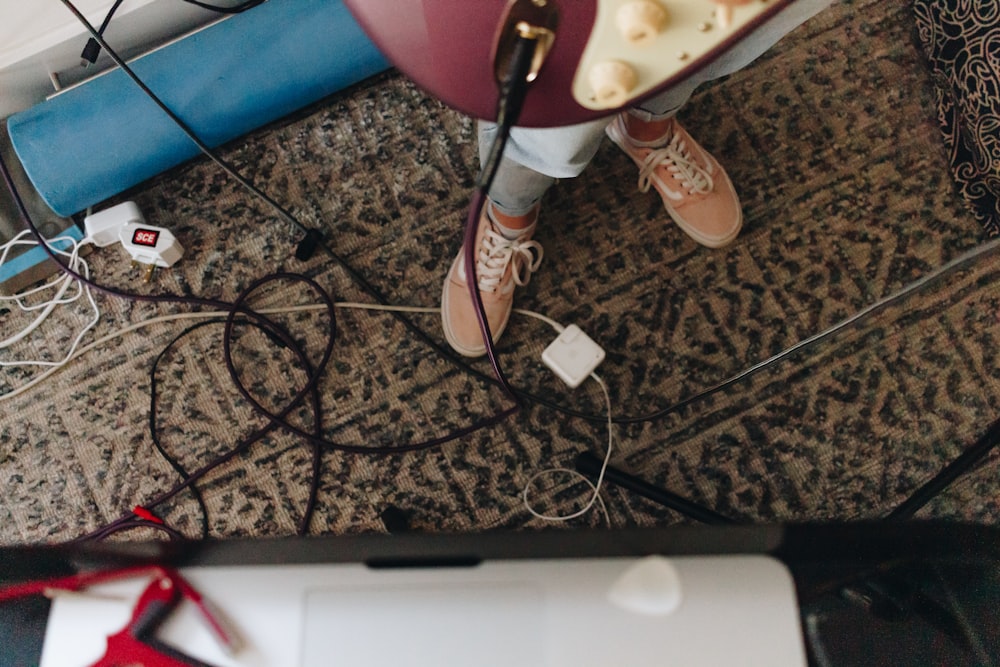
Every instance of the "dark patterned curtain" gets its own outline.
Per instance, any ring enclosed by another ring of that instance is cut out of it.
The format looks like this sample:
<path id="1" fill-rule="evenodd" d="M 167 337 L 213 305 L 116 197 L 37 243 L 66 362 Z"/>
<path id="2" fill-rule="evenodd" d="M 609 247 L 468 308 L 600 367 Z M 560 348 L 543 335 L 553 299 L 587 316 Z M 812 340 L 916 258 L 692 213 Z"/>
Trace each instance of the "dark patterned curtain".
<path id="1" fill-rule="evenodd" d="M 955 178 L 962 193 L 989 236 L 1000 236 L 1000 0 L 914 0 L 914 8 L 920 40 L 931 65 L 938 94 L 938 111 Z"/>

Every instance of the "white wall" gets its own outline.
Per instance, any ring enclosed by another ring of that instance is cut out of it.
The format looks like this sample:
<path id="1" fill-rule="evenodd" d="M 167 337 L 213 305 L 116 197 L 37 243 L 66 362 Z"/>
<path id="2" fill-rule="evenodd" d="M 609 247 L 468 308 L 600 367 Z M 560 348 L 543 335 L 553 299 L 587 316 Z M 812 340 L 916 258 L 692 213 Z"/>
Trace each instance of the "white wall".
<path id="1" fill-rule="evenodd" d="M 102 53 L 95 66 L 86 68 L 81 65 L 80 54 L 86 43 L 89 35 L 84 27 L 60 0 L 0 0 L 0 119 L 40 102 L 55 91 L 54 79 L 64 88 L 113 65 L 109 57 Z M 135 56 L 199 26 L 220 18 L 219 14 L 202 9 L 181 0 L 124 0 L 104 35 L 113 48 L 126 58 Z M 73 4 L 98 28 L 114 0 L 74 0 Z M 240 0 L 222 0 L 219 4 L 236 5 Z"/>

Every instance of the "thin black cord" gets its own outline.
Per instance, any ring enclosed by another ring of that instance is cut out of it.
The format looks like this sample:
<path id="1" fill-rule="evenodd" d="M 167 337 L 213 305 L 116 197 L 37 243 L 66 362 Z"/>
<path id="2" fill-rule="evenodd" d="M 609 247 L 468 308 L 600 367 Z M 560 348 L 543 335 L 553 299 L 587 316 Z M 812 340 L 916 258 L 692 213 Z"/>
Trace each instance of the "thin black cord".
<path id="1" fill-rule="evenodd" d="M 171 455 L 163 444 L 157 427 L 158 399 L 159 394 L 157 376 L 157 371 L 161 361 L 179 341 L 203 327 L 224 322 L 222 319 L 212 319 L 194 325 L 183 330 L 180 334 L 170 341 L 153 362 L 150 372 L 150 394 L 149 429 L 153 445 L 164 460 L 171 466 L 184 482 L 189 481 L 190 475 L 177 459 Z M 202 521 L 201 539 L 206 539 L 209 533 L 208 516 L 208 510 L 203 495 L 200 490 L 194 483 L 190 483 L 188 489 L 194 498 L 201 511 Z M 147 503 L 146 508 L 151 510 L 156 508 Z"/>
<path id="2" fill-rule="evenodd" d="M 275 210 L 281 218 L 306 234 L 306 240 L 312 240 L 332 259 L 365 291 L 383 305 L 388 305 L 388 300 L 380 291 L 344 259 L 337 254 L 317 229 L 309 228 L 275 200 L 253 184 L 200 139 L 196 133 L 153 92 L 92 26 L 70 0 L 60 0 L 86 28 L 127 76 L 160 108 L 195 145 L 200 151 L 240 184 Z M 452 351 L 446 349 L 402 313 L 394 312 L 393 316 L 422 340 L 456 365 L 488 383 L 497 383 L 497 378 L 488 376 L 464 364 Z M 505 410 L 497 415 L 497 422 L 516 412 L 516 408 Z M 526 392 L 517 391 L 518 396 L 532 396 Z M 509 384 L 503 385 L 509 392 L 511 388 Z M 604 418 L 595 416 L 595 420 Z"/>
<path id="3" fill-rule="evenodd" d="M 202 2 L 198 0 L 183 0 L 184 2 L 215 12 L 223 14 L 239 14 L 262 4 L 268 0 L 249 0 L 240 4 L 229 7 Z"/>
<path id="4" fill-rule="evenodd" d="M 193 0 L 182 0 L 186 2 L 221 14 L 238 14 L 261 4 L 267 0 L 251 0 L 232 7 L 218 6 Z M 81 57 L 88 65 L 96 62 L 101 50 L 101 45 L 95 37 L 91 35 L 81 53 Z M 105 16 L 97 32 L 100 36 L 104 35 L 112 19 L 124 0 L 116 0 Z"/>
<path id="5" fill-rule="evenodd" d="M 173 339 L 155 359 L 150 372 L 151 389 L 150 394 L 149 428 L 154 445 L 162 456 L 181 478 L 181 482 L 141 506 L 143 510 L 152 511 L 186 489 L 193 494 L 202 513 L 202 539 L 208 537 L 208 510 L 203 498 L 195 483 L 215 469 L 247 451 L 255 443 L 284 424 L 284 418 L 300 404 L 307 391 L 312 398 L 313 438 L 318 441 L 322 430 L 322 411 L 320 395 L 315 381 L 319 374 L 295 340 L 278 330 L 271 330 L 256 322 L 242 321 L 266 333 L 273 341 L 294 352 L 299 363 L 307 373 L 308 380 L 305 388 L 292 398 L 283 410 L 269 420 L 268 425 L 253 432 L 241 440 L 228 453 L 218 456 L 191 474 L 164 447 L 159 436 L 158 419 L 158 370 L 162 361 L 182 339 L 202 328 L 215 324 L 225 325 L 223 341 L 226 348 L 226 364 L 231 377 L 243 396 L 249 398 L 252 407 L 263 413 L 239 379 L 232 361 L 230 342 L 233 336 L 236 309 L 226 320 L 213 319 L 190 326 Z M 311 441 L 312 461 L 308 495 L 298 529 L 300 535 L 307 534 L 315 509 L 318 492 L 323 449 Z M 112 534 L 141 526 L 162 526 L 133 515 L 128 515 L 76 540 L 103 539 Z M 256 282 L 241 294 L 235 305 L 239 305 L 257 289 L 274 280 L 290 276 L 268 276 Z M 331 333 L 324 358 L 318 368 L 325 366 L 335 336 Z M 333 303 L 327 308 L 333 317 Z"/>
<path id="6" fill-rule="evenodd" d="M 103 21 L 98 29 L 98 33 L 103 36 L 113 17 L 117 10 L 123 2 L 125 0 L 116 0 L 107 13 Z"/>
<path id="7" fill-rule="evenodd" d="M 141 91 L 167 115 L 203 153 L 219 166 L 231 177 L 274 209 L 282 219 L 304 232 L 310 231 L 307 227 L 265 192 L 258 188 L 201 140 L 199 136 L 145 84 L 86 18 L 70 0 L 60 0 L 76 17 L 124 73 L 139 87 Z"/>
<path id="8" fill-rule="evenodd" d="M 83 61 L 87 64 L 91 64 L 95 63 L 102 47 L 92 35 L 88 40 L 80 56 Z M 97 31 L 99 35 L 103 36 L 114 15 L 124 0 L 116 0 L 105 16 L 103 21 Z"/>
<path id="9" fill-rule="evenodd" d="M 168 296 L 133 294 L 98 284 L 67 267 L 45 242 L 27 209 L 4 159 L 0 154 L 0 172 L 24 225 L 31 230 L 47 254 L 63 271 L 96 290 L 121 298 L 157 303 L 174 302 L 223 310 L 229 313 L 226 324 L 226 367 L 239 392 L 247 399 L 257 412 L 268 420 L 268 424 L 250 434 L 234 449 L 185 477 L 180 484 L 149 502 L 147 507 L 154 507 L 168 500 L 215 469 L 231 460 L 258 440 L 279 427 L 305 440 L 314 448 L 312 468 L 315 485 L 320 466 L 319 455 L 327 449 L 357 454 L 388 455 L 434 448 L 461 438 L 498 423 L 514 412 L 508 409 L 442 436 L 403 445 L 385 446 L 340 443 L 321 437 L 321 407 L 316 384 L 324 374 L 335 342 L 335 309 L 333 300 L 316 282 L 304 276 L 293 274 L 276 274 L 256 281 L 232 303 L 219 300 L 172 295 Z M 307 373 L 307 383 L 280 412 L 274 413 L 261 406 L 242 383 L 233 360 L 229 342 L 237 316 L 247 318 L 253 325 L 264 329 L 273 340 L 296 352 Z M 325 303 L 330 322 L 326 343 L 320 363 L 312 364 L 299 348 L 295 338 L 283 327 L 245 305 L 247 298 L 264 284 L 276 280 L 290 280 L 306 283 Z M 179 535 L 176 531 L 130 514 L 80 539 L 101 539 L 119 531 L 144 526 Z M 314 432 L 310 433 L 288 422 L 285 418 L 313 391 Z M 317 489 L 312 486 L 301 526 L 307 527 L 317 498 Z"/>
<path id="10" fill-rule="evenodd" d="M 934 477 L 919 488 L 884 518 L 887 520 L 904 520 L 912 518 L 916 512 L 936 497 L 956 480 L 974 468 L 1000 444 L 1000 418 L 991 424 L 983 435 L 971 446 L 946 466 Z"/>
<path id="11" fill-rule="evenodd" d="M 144 508 L 151 510 L 165 502 L 186 487 L 192 494 L 202 511 L 202 540 L 208 537 L 208 511 L 203 497 L 195 482 L 223 463 L 244 452 L 273 429 L 256 431 L 238 442 L 228 456 L 220 457 L 191 474 L 167 450 L 160 439 L 158 400 L 159 370 L 161 363 L 180 341 L 200 329 L 213 325 L 224 325 L 224 342 L 232 337 L 232 319 L 212 319 L 189 327 L 175 337 L 155 359 L 150 371 L 151 390 L 150 395 L 149 428 L 154 445 L 160 454 L 182 479 L 182 483 L 146 504 Z M 309 442 L 311 453 L 311 472 L 308 484 L 308 496 L 298 526 L 298 535 L 308 534 L 318 495 L 323 449 Z M 313 434 L 318 438 L 322 429 L 320 398 L 317 388 L 313 386 L 310 391 L 312 400 Z M 312 375 L 308 359 L 302 350 L 296 347 L 295 351 L 299 363 Z M 244 320 L 241 324 L 248 324 L 270 335 L 270 332 L 254 323 Z M 297 407 L 299 401 L 292 397 L 288 409 Z M 281 426 L 273 421 L 272 426 Z"/>
<path id="12" fill-rule="evenodd" d="M 272 419 L 266 427 L 257 429 L 241 440 L 227 453 L 216 457 L 193 473 L 189 473 L 166 449 L 161 440 L 158 424 L 158 370 L 161 363 L 181 340 L 200 329 L 215 324 L 227 325 L 229 320 L 214 319 L 198 323 L 186 329 L 174 338 L 155 359 L 150 372 L 151 388 L 150 392 L 149 429 L 155 448 L 181 478 L 181 482 L 142 505 L 143 510 L 152 511 L 171 499 L 185 489 L 192 493 L 202 513 L 202 540 L 208 536 L 208 511 L 202 495 L 195 483 L 212 471 L 247 451 L 254 444 L 281 426 Z M 132 515 L 127 515 L 89 534 L 79 537 L 76 541 L 92 539 L 103 539 L 112 534 L 137 527 L 138 522 L 145 526 L 152 522 Z M 320 448 L 313 446 L 313 474 L 309 482 L 309 493 L 299 528 L 299 535 L 306 535 L 314 508 L 319 479 L 315 473 L 319 467 Z M 311 370 L 307 357 L 291 338 L 278 337 L 276 331 L 271 331 L 254 322 L 246 321 L 250 325 L 262 330 L 284 347 L 291 347 L 297 355 L 299 363 Z M 313 389 L 313 414 L 319 416 L 319 394 Z M 299 405 L 294 397 L 291 404 L 281 414 L 286 414 Z M 225 334 L 230 337 L 233 333 L 227 329 Z M 319 426 L 318 417 L 313 420 Z"/>
<path id="13" fill-rule="evenodd" d="M 217 154 L 171 109 L 146 85 L 93 27 L 70 0 L 60 0 L 71 11 L 126 74 L 195 144 L 199 149 L 238 182 L 276 210 L 280 217 L 308 235 L 318 234 L 318 230 L 310 229 L 268 195 L 257 187 Z M 486 191 L 493 178 L 510 128 L 515 122 L 522 106 L 527 82 L 526 78 L 534 52 L 535 40 L 520 38 L 516 44 L 512 63 L 511 74 L 504 83 L 499 100 L 501 126 L 505 131 L 500 133 L 503 137 L 491 152 L 497 155 L 492 168 L 480 182 L 480 190 Z M 497 360 L 480 298 L 477 289 L 474 298 L 482 327 L 485 332 L 488 353 L 496 378 L 504 389 L 514 398 L 518 395 L 505 376 Z M 344 267 L 347 263 L 339 258 L 323 240 L 322 247 Z M 477 208 L 474 202 L 470 209 L 470 221 Z M 504 415 L 512 414 L 514 410 L 505 410 Z M 465 255 L 472 261 L 472 252 Z M 352 269 L 352 277 L 359 277 Z M 368 281 L 362 281 L 362 287 L 366 286 Z M 474 271 L 466 275 L 475 275 Z"/>
<path id="14" fill-rule="evenodd" d="M 177 126 L 195 145 L 204 154 L 244 187 L 275 210 L 281 218 L 306 234 L 308 238 L 318 236 L 318 245 L 349 274 L 351 278 L 380 303 L 387 304 L 387 300 L 374 286 L 337 254 L 316 229 L 309 228 L 270 196 L 257 187 L 202 141 L 195 132 L 152 91 L 94 28 L 70 0 L 61 0 L 123 71 Z M 499 103 L 507 131 L 516 120 L 523 98 L 523 77 L 506 81 L 509 91 L 502 91 Z M 472 370 L 452 353 L 446 350 L 425 332 L 400 313 L 394 313 L 395 317 L 423 340 L 431 345 L 457 365 L 467 370 Z M 499 383 L 509 393 L 513 392 L 522 398 L 531 394 L 519 390 L 515 392 L 497 365 L 494 371 L 499 373 Z M 487 187 L 492 180 L 499 162 L 498 156 L 493 168 L 483 172 L 479 182 Z M 525 71 L 530 62 L 521 57 L 516 60 L 514 73 Z M 492 378 L 476 371 L 472 372 L 480 378 L 492 383 L 498 382 L 497 376 Z M 488 336 L 491 361 L 495 361 L 492 339 Z M 504 417 L 515 412 L 515 408 L 503 411 Z M 525 54 L 523 45 L 516 53 Z M 496 149 L 490 152 L 499 155 L 500 151 Z M 604 419 L 594 415 L 594 419 Z M 502 150 L 502 143 L 497 147 Z"/>
<path id="15" fill-rule="evenodd" d="M 203 499 L 193 485 L 195 481 L 248 447 L 273 427 L 279 426 L 309 441 L 314 447 L 312 484 L 302 525 L 307 528 L 317 496 L 317 483 L 320 464 L 321 445 L 358 453 L 375 451 L 381 448 L 335 444 L 321 438 L 321 412 L 318 395 L 314 400 L 314 433 L 308 434 L 290 424 L 284 419 L 309 392 L 315 392 L 320 373 L 310 367 L 308 384 L 292 399 L 281 413 L 275 414 L 264 408 L 249 392 L 238 377 L 232 358 L 231 341 L 234 319 L 248 293 L 257 288 L 262 282 L 256 283 L 232 305 L 210 300 L 209 304 L 218 307 L 230 306 L 224 339 L 226 364 L 231 379 L 240 393 L 251 405 L 255 411 L 269 419 L 269 427 L 250 436 L 228 454 L 220 457 L 191 475 L 165 451 L 156 434 L 155 391 L 153 395 L 150 424 L 158 450 L 182 478 L 181 484 L 146 505 L 154 508 L 185 488 L 190 488 L 203 512 L 207 514 Z M 306 232 L 311 232 L 275 201 L 257 188 L 217 155 L 168 107 L 159 99 L 104 40 L 100 32 L 95 30 L 69 0 L 62 1 L 87 28 L 95 39 L 147 96 L 151 98 L 199 148 L 239 182 L 273 206 L 282 217 Z M 530 50 L 521 44 L 515 54 L 513 76 L 508 78 L 500 98 L 503 135 L 508 135 L 519 111 L 527 83 L 526 72 L 531 63 L 534 45 L 530 40 L 520 40 L 529 43 Z M 442 444 L 504 419 L 518 409 L 518 405 L 512 408 L 446 436 L 423 443 L 417 443 L 391 448 L 391 452 L 412 451 Z M 497 362 L 478 291 L 473 286 L 474 298 L 477 302 L 481 323 L 487 336 L 489 352 L 496 376 L 512 397 L 514 392 Z M 479 183 L 482 201 L 470 207 L 470 220 L 478 226 L 478 215 L 495 172 L 499 157 L 492 168 L 485 172 Z M 98 533 L 103 536 L 135 525 L 136 518 L 128 515 L 116 525 L 101 529 Z M 319 370 L 325 368 L 332 351 L 334 336 L 332 331 L 323 358 L 318 365 Z M 94 287 L 130 299 L 139 296 L 105 288 L 85 280 Z M 16 201 L 20 199 L 3 163 L 5 180 Z M 332 324 L 334 320 L 332 301 L 317 285 L 316 290 L 327 302 Z M 18 209 L 29 228 L 35 228 L 23 203 Z M 495 144 L 493 153 L 498 156 L 503 152 L 503 142 Z M 206 300 L 185 298 L 183 302 L 205 304 Z M 170 297 L 143 297 L 152 301 L 166 300 Z M 308 360 L 300 354 L 300 361 L 308 366 Z M 278 337 L 286 333 L 282 330 L 274 330 Z M 70 271 L 79 280 L 84 280 L 80 274 Z M 322 244 L 330 254 L 336 256 L 326 244 Z M 55 259 L 54 255 L 43 242 L 46 251 Z M 273 324 L 263 317 L 265 325 Z M 284 278 L 296 278 L 285 274 Z M 473 239 L 476 230 L 472 227 Z"/>
<path id="16" fill-rule="evenodd" d="M 267 317 L 245 305 L 246 292 L 231 303 L 223 300 L 176 295 L 150 295 L 127 292 L 96 283 L 68 267 L 47 244 L 31 217 L 15 185 L 11 173 L 0 155 L 0 171 L 24 225 L 31 230 L 48 256 L 67 274 L 96 290 L 119 298 L 155 303 L 178 303 L 226 311 L 231 318 L 241 315 L 266 328 L 291 347 L 295 344 L 294 338 L 282 327 Z M 315 436 L 283 420 L 283 413 L 274 414 L 260 406 L 261 414 L 271 420 L 277 421 L 283 429 L 324 448 L 348 453 L 385 455 L 417 451 L 436 447 L 459 439 L 483 429 L 497 424 L 514 412 L 514 409 L 507 409 L 446 434 L 423 441 L 391 446 L 381 446 L 341 443 Z M 287 280 L 305 283 L 318 295 L 330 314 L 331 328 L 334 320 L 334 301 L 320 285 L 308 277 L 299 274 L 279 273 L 260 279 L 248 289 L 255 290 L 265 281 Z M 323 363 L 316 366 L 316 374 L 310 376 L 309 387 L 313 386 L 325 370 L 325 365 L 331 356 L 334 339 L 331 329 L 323 355 Z M 227 367 L 238 388 L 244 392 L 231 358 L 227 358 Z M 304 388 L 299 394 L 300 400 L 308 390 Z M 260 405 L 250 397 L 252 404 Z"/>

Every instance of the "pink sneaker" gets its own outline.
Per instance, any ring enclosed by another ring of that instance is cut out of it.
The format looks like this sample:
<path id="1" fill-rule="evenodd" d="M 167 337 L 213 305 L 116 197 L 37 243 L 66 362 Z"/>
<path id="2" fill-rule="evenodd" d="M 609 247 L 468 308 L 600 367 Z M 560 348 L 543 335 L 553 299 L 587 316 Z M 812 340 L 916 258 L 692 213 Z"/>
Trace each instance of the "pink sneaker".
<path id="1" fill-rule="evenodd" d="M 479 288 L 493 340 L 497 341 L 507 325 L 513 305 L 514 287 L 527 285 L 531 275 L 540 265 L 543 254 L 542 246 L 530 239 L 535 227 L 534 223 L 515 239 L 509 240 L 502 235 L 488 211 L 491 205 L 488 201 L 480 218 L 476 241 L 477 256 L 476 267 Z M 467 357 L 478 357 L 486 353 L 486 347 L 467 285 L 463 252 L 460 250 L 445 279 L 442 294 L 442 320 L 445 337 L 455 351 Z"/>
<path id="2" fill-rule="evenodd" d="M 638 183 L 640 191 L 647 192 L 652 185 L 660 194 L 667 212 L 677 225 L 698 243 L 713 248 L 725 246 L 736 238 L 742 226 L 742 210 L 732 182 L 715 158 L 694 141 L 674 118 L 670 129 L 658 146 L 637 145 L 627 134 L 623 116 L 619 114 L 607 128 L 607 134 L 640 168 Z"/>

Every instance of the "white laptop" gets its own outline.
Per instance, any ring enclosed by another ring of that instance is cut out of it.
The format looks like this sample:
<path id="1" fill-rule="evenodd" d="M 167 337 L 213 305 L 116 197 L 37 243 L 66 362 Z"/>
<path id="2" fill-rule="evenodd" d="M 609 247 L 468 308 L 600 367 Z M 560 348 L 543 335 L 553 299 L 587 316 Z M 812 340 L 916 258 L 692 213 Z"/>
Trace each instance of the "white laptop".
<path id="1" fill-rule="evenodd" d="M 156 636 L 186 654 L 211 665 L 277 667 L 400 667 L 408 664 L 441 667 L 617 667 L 730 665 L 778 667 L 807 665 L 793 580 L 783 564 L 768 556 L 728 556 L 498 560 L 467 567 L 372 569 L 363 564 L 348 564 L 187 568 L 181 573 L 218 609 L 243 644 L 232 656 L 223 651 L 190 603 L 179 605 Z M 41 665 L 45 667 L 78 667 L 92 664 L 104 654 L 106 638 L 126 625 L 135 600 L 149 580 L 118 581 L 56 598 L 51 609 Z"/>

